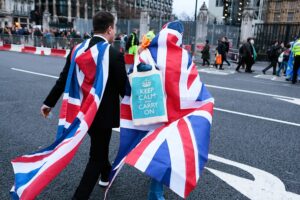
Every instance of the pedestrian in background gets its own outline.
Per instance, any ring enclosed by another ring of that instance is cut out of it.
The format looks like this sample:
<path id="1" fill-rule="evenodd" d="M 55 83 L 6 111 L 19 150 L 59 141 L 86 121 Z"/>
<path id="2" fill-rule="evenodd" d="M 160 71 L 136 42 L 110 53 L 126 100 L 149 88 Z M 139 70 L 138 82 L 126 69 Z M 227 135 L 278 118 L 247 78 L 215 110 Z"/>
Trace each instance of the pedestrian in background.
<path id="1" fill-rule="evenodd" d="M 239 71 L 240 66 L 244 63 L 246 64 L 246 67 L 245 72 L 248 73 L 253 73 L 252 67 L 255 62 L 257 54 L 256 55 L 256 51 L 254 47 L 254 39 L 252 38 L 248 38 L 246 43 L 242 45 L 242 46 L 239 51 L 242 58 L 240 63 L 238 65 L 236 69 L 236 71 Z"/>
<path id="2" fill-rule="evenodd" d="M 126 45 L 126 52 L 127 50 L 129 54 L 131 54 L 135 55 L 137 53 L 138 49 L 139 41 L 137 35 L 138 31 L 139 30 L 135 28 L 134 30 L 133 28 L 133 32 L 132 32 L 127 40 Z"/>
<path id="3" fill-rule="evenodd" d="M 205 66 L 206 62 L 207 63 L 209 67 L 210 65 L 210 51 L 209 40 L 206 40 L 205 46 L 204 47 L 202 51 L 201 50 L 203 62 L 202 66 Z"/>
<path id="4" fill-rule="evenodd" d="M 279 44 L 278 40 L 274 41 L 273 45 L 269 48 L 267 52 L 268 56 L 268 57 L 270 61 L 271 62 L 269 66 L 262 70 L 262 73 L 265 74 L 267 70 L 270 70 L 268 69 L 273 68 L 273 75 L 276 75 L 276 70 L 279 54 L 280 56 L 279 51 L 281 47 Z"/>
<path id="5" fill-rule="evenodd" d="M 300 37 L 299 35 L 298 40 L 297 39 L 293 46 L 292 51 L 294 54 L 294 58 L 293 73 L 292 84 L 295 84 L 297 81 L 298 71 L 300 67 Z"/>
<path id="6" fill-rule="evenodd" d="M 290 51 L 291 45 L 289 44 L 287 44 L 284 49 L 284 50 L 279 57 L 279 59 L 277 60 L 281 61 L 279 65 L 279 67 L 276 74 L 278 76 L 280 76 L 281 70 L 283 70 L 283 74 L 286 75 L 286 71 L 288 62 L 290 55 L 291 49 Z M 281 59 L 283 60 L 280 60 Z"/>
<path id="7" fill-rule="evenodd" d="M 236 68 L 236 71 L 239 72 L 240 72 L 239 70 L 242 65 L 242 69 L 245 69 L 246 61 L 245 63 L 246 58 L 245 60 L 244 48 L 244 44 L 243 44 L 241 45 L 240 46 L 239 51 L 239 55 L 238 64 Z"/>
<path id="8" fill-rule="evenodd" d="M 219 55 L 217 54 L 221 55 L 221 64 L 219 66 L 219 70 L 224 70 L 223 65 L 224 60 L 226 57 L 226 52 L 225 39 L 223 36 L 221 40 L 219 40 L 218 45 L 216 51 L 217 49 L 216 55 Z M 218 68 L 218 64 L 215 63 L 216 68 Z"/>
<path id="9" fill-rule="evenodd" d="M 230 63 L 227 59 L 228 54 L 229 52 L 230 44 L 227 37 L 224 37 L 225 41 L 224 40 L 225 50 L 225 55 L 224 60 L 228 65 L 229 67 L 230 65 Z"/>

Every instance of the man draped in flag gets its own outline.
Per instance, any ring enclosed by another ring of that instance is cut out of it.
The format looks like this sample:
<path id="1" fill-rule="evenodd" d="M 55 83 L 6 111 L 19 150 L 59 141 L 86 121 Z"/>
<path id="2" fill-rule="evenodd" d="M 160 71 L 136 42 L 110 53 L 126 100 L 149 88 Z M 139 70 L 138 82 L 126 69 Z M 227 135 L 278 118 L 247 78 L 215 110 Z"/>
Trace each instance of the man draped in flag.
<path id="1" fill-rule="evenodd" d="M 113 169 L 111 175 L 111 184 L 125 162 L 126 163 L 135 167 L 149 176 L 153 179 L 148 199 L 163 199 L 162 192 L 162 183 L 185 199 L 196 186 L 197 182 L 207 160 L 214 101 L 204 85 L 200 80 L 196 66 L 192 61 L 190 56 L 187 51 L 181 48 L 182 41 L 183 27 L 180 22 L 176 21 L 166 24 L 157 36 L 153 39 L 148 47 L 150 51 L 151 55 L 162 74 L 166 97 L 168 118 L 168 123 L 143 126 L 134 126 L 132 119 L 130 101 L 131 89 L 129 83 L 127 86 L 125 96 L 121 102 L 120 145 L 118 154 L 113 165 Z M 139 61 L 149 64 L 146 53 L 142 51 L 139 56 Z"/>
<path id="2" fill-rule="evenodd" d="M 74 156 L 87 131 L 91 138 L 90 155 L 87 165 L 80 183 L 72 199 L 80 199 L 84 200 L 88 199 L 100 175 L 100 182 L 103 186 L 107 186 L 111 166 L 108 159 L 109 144 L 113 127 L 119 127 L 120 114 L 119 109 L 119 95 L 124 96 L 125 90 L 125 85 L 127 78 L 125 68 L 124 59 L 122 55 L 109 44 L 113 42 L 115 35 L 115 20 L 112 14 L 108 12 L 97 12 L 93 18 L 94 36 L 75 47 L 68 57 L 64 68 L 59 78 L 41 108 L 42 115 L 46 117 L 59 99 L 62 93 L 64 93 L 60 115 L 56 141 L 49 147 L 32 154 L 22 156 L 12 160 L 15 176 L 15 183 L 11 191 L 14 199 L 34 199 L 47 185 L 56 176 L 64 169 Z"/>

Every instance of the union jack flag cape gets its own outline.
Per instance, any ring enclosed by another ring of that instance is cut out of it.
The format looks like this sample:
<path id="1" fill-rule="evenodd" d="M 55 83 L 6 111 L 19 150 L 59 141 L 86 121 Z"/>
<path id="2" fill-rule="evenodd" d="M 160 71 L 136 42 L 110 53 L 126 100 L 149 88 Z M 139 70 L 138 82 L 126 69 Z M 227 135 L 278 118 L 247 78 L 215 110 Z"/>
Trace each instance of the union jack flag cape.
<path id="1" fill-rule="evenodd" d="M 210 130 L 212 119 L 214 100 L 204 85 L 200 80 L 196 66 L 192 61 L 187 51 L 181 48 L 183 27 L 179 21 L 167 23 L 160 32 L 152 41 L 149 47 L 152 56 L 162 74 L 166 96 L 168 119 L 168 123 L 145 126 L 134 126 L 132 121 L 130 101 L 130 87 L 128 83 L 126 90 L 126 95 L 121 103 L 121 115 L 120 142 L 119 151 L 114 163 L 111 175 L 111 184 L 124 163 L 131 165 L 153 178 L 167 186 L 181 197 L 186 198 L 193 189 L 195 188 L 200 175 L 208 158 L 208 152 L 210 136 Z M 146 55 L 142 52 L 139 58 L 142 62 L 149 63 Z"/>
<path id="2" fill-rule="evenodd" d="M 58 128 L 57 133 L 57 137 L 54 143 L 48 147 L 34 153 L 18 157 L 11 161 L 12 163 L 15 176 L 15 182 L 11 192 L 13 199 L 25 199 L 23 200 L 33 199 L 46 187 L 48 183 L 60 173 L 72 159 L 86 134 L 94 118 L 100 104 L 106 84 L 108 76 L 109 48 L 110 44 L 102 42 L 95 45 L 85 52 L 91 40 L 87 40 L 75 47 L 72 53 L 71 62 L 60 112 Z"/>

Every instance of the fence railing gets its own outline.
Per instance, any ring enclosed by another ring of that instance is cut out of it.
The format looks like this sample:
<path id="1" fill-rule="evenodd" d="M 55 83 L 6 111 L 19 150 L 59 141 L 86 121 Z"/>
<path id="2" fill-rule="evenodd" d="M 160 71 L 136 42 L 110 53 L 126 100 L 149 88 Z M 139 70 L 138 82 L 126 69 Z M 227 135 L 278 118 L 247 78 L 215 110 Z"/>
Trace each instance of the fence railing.
<path id="1" fill-rule="evenodd" d="M 22 35 L 9 35 L 1 34 L 0 36 L 0 40 L 5 44 L 12 44 L 29 46 L 42 47 L 56 48 L 63 49 L 69 49 L 83 41 L 83 39 L 79 38 L 56 37 L 50 36 L 44 37 L 46 36 L 42 36 Z"/>
<path id="2" fill-rule="evenodd" d="M 272 45 L 275 40 L 282 42 L 287 43 L 291 42 L 300 32 L 300 23 L 292 23 L 288 24 L 278 23 L 272 23 L 268 24 L 266 23 L 264 24 L 256 24 L 254 33 L 255 35 L 255 46 L 258 53 L 258 59 L 260 60 L 264 60 L 268 59 L 266 53 L 268 48 Z"/>

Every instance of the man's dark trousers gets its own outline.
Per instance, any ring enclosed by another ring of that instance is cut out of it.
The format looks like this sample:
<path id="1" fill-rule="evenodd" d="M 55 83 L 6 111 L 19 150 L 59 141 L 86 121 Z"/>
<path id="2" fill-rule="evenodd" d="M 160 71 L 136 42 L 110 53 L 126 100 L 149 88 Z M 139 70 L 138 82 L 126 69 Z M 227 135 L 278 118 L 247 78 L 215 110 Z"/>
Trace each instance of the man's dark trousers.
<path id="1" fill-rule="evenodd" d="M 112 132 L 112 128 L 96 128 L 92 127 L 89 129 L 89 133 L 91 141 L 89 160 L 79 185 L 74 195 L 74 199 L 79 200 L 87 200 L 94 188 L 101 173 L 101 177 L 104 173 L 106 176 L 109 174 L 111 167 L 108 156 L 109 152 L 109 144 Z"/>
<path id="2" fill-rule="evenodd" d="M 273 75 L 276 75 L 276 72 L 277 60 L 272 60 L 270 65 L 263 70 L 265 72 L 271 68 L 273 67 Z"/>

